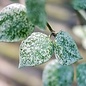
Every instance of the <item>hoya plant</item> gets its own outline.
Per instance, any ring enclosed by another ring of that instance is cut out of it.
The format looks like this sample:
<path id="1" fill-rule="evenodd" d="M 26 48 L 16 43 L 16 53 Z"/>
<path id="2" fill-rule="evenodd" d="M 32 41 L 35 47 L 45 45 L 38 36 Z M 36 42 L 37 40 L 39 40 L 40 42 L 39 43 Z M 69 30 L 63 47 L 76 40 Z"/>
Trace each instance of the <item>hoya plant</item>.
<path id="1" fill-rule="evenodd" d="M 42 64 L 46 62 L 51 58 L 54 53 L 56 58 L 56 59 L 50 62 L 45 68 L 43 74 L 43 86 L 72 86 L 74 74 L 74 70 L 72 64 L 76 62 L 81 59 L 82 59 L 82 57 L 79 52 L 79 51 L 75 42 L 69 33 L 61 30 L 58 33 L 54 31 L 48 22 L 45 7 L 45 0 L 25 0 L 25 6 L 21 4 L 17 3 L 14 3 L 7 6 L 3 8 L 0 12 L 0 41 L 3 42 L 15 42 L 22 41 L 20 45 L 19 52 L 19 68 L 27 66 L 36 66 Z M 86 64 L 79 64 L 77 68 L 77 80 L 78 86 L 85 86 L 86 84 L 86 76 L 82 76 L 85 75 L 86 65 Z M 86 1 L 84 0 L 73 0 L 72 4 L 75 10 L 85 10 L 86 8 Z M 47 34 L 40 32 L 34 32 L 35 27 L 39 27 L 40 30 L 46 30 L 46 25 L 50 31 L 50 35 L 48 36 Z M 81 15 L 86 21 L 86 15 L 84 15 L 83 16 L 82 11 L 80 11 Z M 51 38 L 53 35 L 54 39 L 52 40 Z"/>
<path id="2" fill-rule="evenodd" d="M 84 18 L 86 21 L 86 11 L 85 13 L 86 7 L 86 0 L 73 0 L 72 2 L 73 8 L 79 12 Z"/>
<path id="3" fill-rule="evenodd" d="M 74 75 L 73 69 L 74 70 L 72 66 L 63 65 L 59 64 L 58 60 L 54 59 L 55 60 L 50 61 L 45 68 L 43 72 L 43 85 L 46 86 L 72 86 Z"/>
<path id="4" fill-rule="evenodd" d="M 86 25 L 86 0 L 72 0 L 72 5 L 75 10 L 78 17 L 80 19 L 81 25 L 85 25 L 84 24 Z"/>

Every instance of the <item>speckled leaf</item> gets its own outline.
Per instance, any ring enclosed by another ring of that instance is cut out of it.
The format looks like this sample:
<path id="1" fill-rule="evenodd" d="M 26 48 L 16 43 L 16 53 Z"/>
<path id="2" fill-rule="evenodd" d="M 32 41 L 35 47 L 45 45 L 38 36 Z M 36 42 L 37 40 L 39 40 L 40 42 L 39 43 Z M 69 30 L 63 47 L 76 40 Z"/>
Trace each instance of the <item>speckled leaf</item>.
<path id="1" fill-rule="evenodd" d="M 29 18 L 34 25 L 36 25 L 41 29 L 45 29 L 46 25 L 46 18 L 45 5 L 45 0 L 26 0 L 26 4 L 27 12 Z"/>
<path id="2" fill-rule="evenodd" d="M 54 50 L 56 58 L 57 58 L 60 63 L 61 64 L 65 65 L 69 65 L 81 59 L 82 59 L 81 55 L 80 55 L 77 47 L 76 44 L 73 39 L 67 32 L 61 31 L 58 33 L 57 34 L 55 40 Z"/>
<path id="3" fill-rule="evenodd" d="M 77 67 L 77 74 L 76 72 L 77 76 L 77 82 L 78 86 L 86 86 L 86 63 L 81 63 L 83 64 L 79 64 Z"/>
<path id="4" fill-rule="evenodd" d="M 32 36 L 29 36 L 26 40 L 22 41 L 21 45 L 20 46 L 20 56 L 19 63 L 19 67 L 28 66 L 33 66 L 41 64 L 47 61 L 52 57 L 53 51 L 53 44 L 49 37 L 45 34 L 39 32 L 35 32 L 30 35 Z"/>
<path id="5" fill-rule="evenodd" d="M 29 20 L 27 16 L 26 10 L 25 6 L 21 4 L 15 3 L 16 4 L 12 4 L 7 6 L 0 11 L 0 41 L 9 42 L 14 42 L 22 40 L 29 36 L 33 31 L 34 30 L 34 26 Z"/>
<path id="6" fill-rule="evenodd" d="M 53 60 L 49 63 L 48 63 L 43 72 L 43 80 L 42 78 L 43 82 L 43 86 L 72 86 L 73 79 L 74 75 L 73 68 L 72 66 L 66 66 L 68 65 L 64 66 L 59 64 L 57 60 Z"/>
<path id="7" fill-rule="evenodd" d="M 73 8 L 77 10 L 86 9 L 86 0 L 72 0 L 72 2 Z"/>

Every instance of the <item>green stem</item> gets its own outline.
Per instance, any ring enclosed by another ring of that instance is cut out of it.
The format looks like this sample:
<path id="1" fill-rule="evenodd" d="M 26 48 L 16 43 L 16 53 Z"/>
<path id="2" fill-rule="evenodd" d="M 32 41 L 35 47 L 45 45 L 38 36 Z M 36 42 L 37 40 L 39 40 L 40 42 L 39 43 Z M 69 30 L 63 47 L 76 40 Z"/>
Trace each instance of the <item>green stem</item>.
<path id="1" fill-rule="evenodd" d="M 56 34 L 55 31 L 54 31 L 48 22 L 47 21 L 47 26 L 49 30 L 51 33 L 50 37 L 51 36 L 53 35 L 55 38 Z"/>

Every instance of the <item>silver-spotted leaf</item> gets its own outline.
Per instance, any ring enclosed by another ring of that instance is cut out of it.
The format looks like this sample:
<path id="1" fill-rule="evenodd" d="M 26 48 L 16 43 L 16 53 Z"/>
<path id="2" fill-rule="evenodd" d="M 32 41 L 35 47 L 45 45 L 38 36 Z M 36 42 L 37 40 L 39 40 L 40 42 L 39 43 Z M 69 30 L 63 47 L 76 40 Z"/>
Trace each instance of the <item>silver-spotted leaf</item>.
<path id="1" fill-rule="evenodd" d="M 58 33 L 57 34 L 55 38 L 54 49 L 55 55 L 58 60 L 60 64 L 65 65 L 69 65 L 83 58 L 81 56 L 80 54 L 76 45 L 76 44 L 73 39 L 67 32 L 61 31 Z"/>
<path id="2" fill-rule="evenodd" d="M 31 34 L 26 40 L 22 41 L 22 42 L 20 46 L 20 56 L 19 63 L 19 67 L 28 66 L 33 66 L 41 64 L 49 60 L 51 57 L 53 53 L 53 44 L 49 37 L 45 34 L 39 32 L 35 32 Z"/>
<path id="3" fill-rule="evenodd" d="M 79 10 L 85 10 L 86 8 L 86 0 L 72 0 L 72 4 L 74 9 Z"/>
<path id="4" fill-rule="evenodd" d="M 41 29 L 45 29 L 46 25 L 46 18 L 45 5 L 45 0 L 26 0 L 26 4 L 27 12 L 29 18 L 34 25 L 36 25 Z"/>
<path id="5" fill-rule="evenodd" d="M 66 65 L 64 66 L 59 64 L 59 63 L 56 59 L 54 60 L 53 60 L 47 64 L 43 72 L 43 80 L 42 78 L 43 82 L 43 86 L 72 86 L 73 79 L 74 75 L 73 68 L 72 66 L 68 66 Z"/>
<path id="6" fill-rule="evenodd" d="M 9 42 L 14 42 L 22 40 L 29 36 L 33 31 L 34 30 L 34 26 L 29 20 L 27 16 L 26 9 L 24 5 L 16 3 L 9 5 L 4 8 L 0 11 L 0 41 Z"/>
<path id="7" fill-rule="evenodd" d="M 78 86 L 86 86 L 86 63 L 81 63 L 83 64 L 79 64 L 77 67 L 77 73 L 76 71 L 77 77 L 77 82 Z"/>

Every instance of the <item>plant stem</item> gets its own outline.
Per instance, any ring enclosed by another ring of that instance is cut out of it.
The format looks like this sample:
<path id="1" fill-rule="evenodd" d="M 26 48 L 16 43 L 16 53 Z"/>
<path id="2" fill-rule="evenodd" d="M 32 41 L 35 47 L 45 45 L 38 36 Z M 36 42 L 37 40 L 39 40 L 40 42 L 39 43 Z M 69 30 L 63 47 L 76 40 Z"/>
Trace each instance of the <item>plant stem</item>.
<path id="1" fill-rule="evenodd" d="M 47 26 L 49 30 L 51 33 L 50 37 L 51 36 L 53 35 L 55 38 L 56 34 L 55 31 L 54 31 L 48 22 L 47 21 Z"/>

